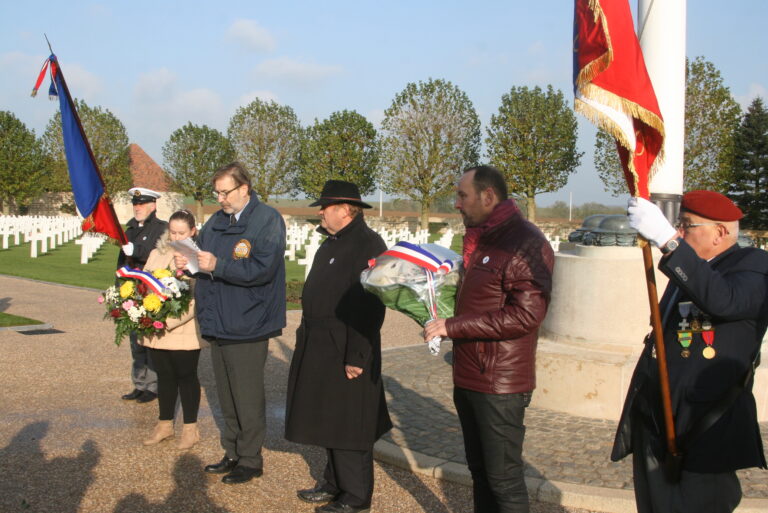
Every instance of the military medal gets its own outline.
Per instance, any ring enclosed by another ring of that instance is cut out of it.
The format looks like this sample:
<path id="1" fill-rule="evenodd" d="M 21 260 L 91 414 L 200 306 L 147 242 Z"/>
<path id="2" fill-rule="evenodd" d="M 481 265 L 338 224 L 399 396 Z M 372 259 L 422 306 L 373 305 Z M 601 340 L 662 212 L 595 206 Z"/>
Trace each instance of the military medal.
<path id="1" fill-rule="evenodd" d="M 712 330 L 712 324 L 711 320 L 709 316 L 705 314 L 704 319 L 701 326 L 702 330 L 707 331 Z"/>
<path id="2" fill-rule="evenodd" d="M 703 357 L 707 359 L 711 359 L 716 356 L 716 352 L 713 346 L 714 338 L 714 331 L 710 330 L 711 331 L 705 331 L 701 333 L 703 339 L 706 345 L 702 352 Z"/>
<path id="3" fill-rule="evenodd" d="M 692 318 L 691 323 L 691 329 L 694 331 L 701 331 L 702 327 L 701 320 L 700 316 L 701 312 L 697 306 L 693 305 L 691 307 L 691 314 Z"/>
<path id="4" fill-rule="evenodd" d="M 688 358 L 691 354 L 689 348 L 692 342 L 692 338 L 693 334 L 689 331 L 681 331 L 683 330 L 677 332 L 678 336 L 678 341 L 683 348 L 680 355 L 684 358 Z"/>

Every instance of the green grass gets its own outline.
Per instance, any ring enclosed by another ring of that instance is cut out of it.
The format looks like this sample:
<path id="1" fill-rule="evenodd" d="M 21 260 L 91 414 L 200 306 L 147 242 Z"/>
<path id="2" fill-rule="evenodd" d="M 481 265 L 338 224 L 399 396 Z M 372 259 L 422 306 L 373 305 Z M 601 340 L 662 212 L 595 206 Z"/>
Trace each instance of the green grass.
<path id="1" fill-rule="evenodd" d="M 57 283 L 101 289 L 105 289 L 114 283 L 114 274 L 119 250 L 117 246 L 108 242 L 103 244 L 88 264 L 80 264 L 80 246 L 73 241 L 41 255 L 36 259 L 30 258 L 30 244 L 12 246 L 6 250 L 0 250 L 0 274 L 9 275 Z M 287 301 L 287 309 L 300 309 L 300 295 L 304 280 L 304 267 L 293 261 L 286 261 Z M 438 230 L 444 225 L 441 223 L 430 223 L 431 241 L 438 239 Z M 461 237 L 455 235 L 451 249 L 461 254 Z M 302 251 L 297 251 L 297 260 L 305 256 Z"/>
<path id="2" fill-rule="evenodd" d="M 0 274 L 9 275 L 57 283 L 101 289 L 105 289 L 114 283 L 118 251 L 118 246 L 108 243 L 103 244 L 88 264 L 80 264 L 80 246 L 70 242 L 34 259 L 30 257 L 30 244 L 25 244 L 10 247 L 6 250 L 0 250 Z M 286 278 L 288 282 L 300 282 L 288 284 L 288 292 L 299 290 L 290 295 L 287 307 L 291 309 L 300 309 L 298 299 L 304 279 L 304 267 L 294 262 L 286 261 Z"/>
<path id="3" fill-rule="evenodd" d="M 94 255 L 88 264 L 80 264 L 80 258 L 81 246 L 77 245 L 72 241 L 34 259 L 30 257 L 30 244 L 24 244 L 10 247 L 6 250 L 0 250 L 0 273 L 10 275 L 58 283 L 101 289 L 105 289 L 114 283 L 117 258 L 119 248 L 115 245 L 106 242 Z"/>
<path id="4" fill-rule="evenodd" d="M 0 312 L 0 327 L 8 327 L 19 326 L 34 325 L 43 324 L 43 322 L 37 320 L 31 319 L 25 317 L 8 314 Z"/>

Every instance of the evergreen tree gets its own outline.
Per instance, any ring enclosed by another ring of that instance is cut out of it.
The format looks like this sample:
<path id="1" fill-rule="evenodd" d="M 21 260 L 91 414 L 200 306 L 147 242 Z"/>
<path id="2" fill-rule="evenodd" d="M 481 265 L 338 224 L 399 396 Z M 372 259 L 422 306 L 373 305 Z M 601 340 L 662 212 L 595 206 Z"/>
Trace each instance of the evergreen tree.
<path id="1" fill-rule="evenodd" d="M 743 211 L 745 215 L 741 223 L 742 227 L 764 230 L 768 228 L 768 114 L 761 98 L 757 97 L 751 104 L 735 134 L 734 141 L 734 155 L 730 185 L 729 195 L 739 206 Z"/>

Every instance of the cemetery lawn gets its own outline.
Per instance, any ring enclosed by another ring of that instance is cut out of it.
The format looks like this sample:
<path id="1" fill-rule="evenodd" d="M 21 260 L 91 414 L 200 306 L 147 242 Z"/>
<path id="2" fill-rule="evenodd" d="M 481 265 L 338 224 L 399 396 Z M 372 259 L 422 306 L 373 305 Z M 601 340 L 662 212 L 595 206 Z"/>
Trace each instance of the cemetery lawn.
<path id="1" fill-rule="evenodd" d="M 81 247 L 72 241 L 35 258 L 30 258 L 30 244 L 24 244 L 10 247 L 6 250 L 0 250 L 0 274 L 9 275 L 62 284 L 93 288 L 103 290 L 114 284 L 117 258 L 119 250 L 118 246 L 108 242 L 104 243 L 90 260 L 88 264 L 80 264 Z M 304 279 L 304 267 L 294 262 L 286 261 L 286 278 L 289 298 L 287 304 L 288 309 L 300 309 L 297 292 L 292 295 L 289 291 L 296 291 L 300 294 Z"/>
<path id="2" fill-rule="evenodd" d="M 25 317 L 8 314 L 0 312 L 0 327 L 10 327 L 19 326 L 34 325 L 45 324 L 42 322 L 37 320 L 31 319 Z"/>
<path id="3" fill-rule="evenodd" d="M 103 244 L 90 260 L 88 264 L 80 264 L 81 246 L 72 241 L 35 258 L 30 258 L 30 244 L 22 244 L 10 247 L 6 250 L 0 250 L 0 273 L 15 276 L 57 283 L 98 289 L 103 290 L 114 283 L 117 258 L 119 247 L 108 242 Z"/>

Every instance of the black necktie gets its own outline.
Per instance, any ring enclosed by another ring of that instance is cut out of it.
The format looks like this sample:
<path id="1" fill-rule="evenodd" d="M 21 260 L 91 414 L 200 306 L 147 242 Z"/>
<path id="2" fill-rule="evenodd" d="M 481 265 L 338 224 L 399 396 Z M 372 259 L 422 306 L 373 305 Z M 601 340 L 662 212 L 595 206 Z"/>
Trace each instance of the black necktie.
<path id="1" fill-rule="evenodd" d="M 235 214 L 231 214 L 230 217 L 230 225 L 234 225 L 237 221 Z"/>

